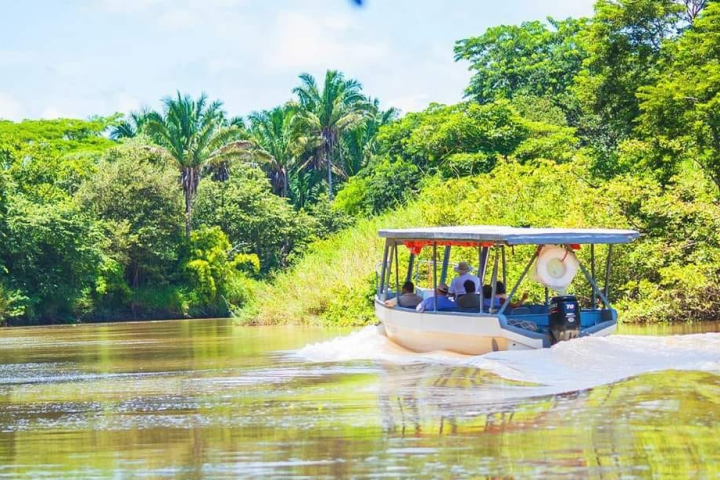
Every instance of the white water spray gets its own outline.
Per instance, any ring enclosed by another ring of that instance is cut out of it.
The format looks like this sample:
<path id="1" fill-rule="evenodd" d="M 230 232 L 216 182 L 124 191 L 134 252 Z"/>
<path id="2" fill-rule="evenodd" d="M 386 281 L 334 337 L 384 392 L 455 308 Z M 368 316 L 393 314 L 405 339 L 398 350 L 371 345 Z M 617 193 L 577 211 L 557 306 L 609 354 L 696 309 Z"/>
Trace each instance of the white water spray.
<path id="1" fill-rule="evenodd" d="M 420 354 L 409 351 L 395 344 L 378 332 L 376 327 L 367 327 L 354 333 L 325 342 L 308 345 L 296 353 L 302 358 L 314 362 L 334 362 L 360 360 L 371 360 L 402 364 L 419 362 L 448 364 L 466 367 L 470 366 L 490 371 L 507 379 L 534 383 L 549 387 L 548 392 L 555 392 L 587 389 L 615 382 L 642 374 L 667 370 L 700 371 L 720 374 L 720 333 L 714 333 L 668 336 L 633 336 L 617 335 L 609 337 L 588 337 L 560 343 L 549 349 L 496 352 L 478 356 L 468 356 L 442 351 Z"/>

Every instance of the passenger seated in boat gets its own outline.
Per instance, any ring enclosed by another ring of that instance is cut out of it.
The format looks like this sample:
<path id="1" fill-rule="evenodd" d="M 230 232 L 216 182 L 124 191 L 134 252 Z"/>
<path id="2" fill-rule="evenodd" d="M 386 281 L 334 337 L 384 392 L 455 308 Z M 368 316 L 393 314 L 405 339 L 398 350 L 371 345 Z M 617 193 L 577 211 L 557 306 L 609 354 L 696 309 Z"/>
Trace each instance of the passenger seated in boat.
<path id="1" fill-rule="evenodd" d="M 469 273 L 474 270 L 473 267 L 466 262 L 460 262 L 454 269 L 459 275 L 452 280 L 449 289 L 450 295 L 455 298 L 466 293 L 465 287 L 464 285 L 466 281 L 471 280 L 475 286 L 475 292 L 480 291 L 480 281 L 478 277 Z"/>
<path id="2" fill-rule="evenodd" d="M 497 297 L 498 296 L 493 297 L 492 293 L 492 286 L 488 284 L 483 286 L 483 309 L 488 311 L 491 307 L 497 309 L 502 305 L 502 300 Z"/>
<path id="3" fill-rule="evenodd" d="M 501 304 L 504 303 L 507 298 L 506 288 L 504 282 L 498 281 L 496 284 L 496 298 L 500 299 Z M 509 306 L 511 308 L 517 308 L 523 305 L 528 298 L 527 291 L 522 295 L 521 299 L 510 303 Z"/>
<path id="4" fill-rule="evenodd" d="M 438 285 L 436 293 L 437 299 L 437 310 L 445 310 L 455 308 L 455 304 L 452 300 L 448 298 L 448 286 L 443 283 Z M 433 296 L 422 301 L 416 308 L 417 312 L 433 311 L 435 307 L 435 297 Z"/>
<path id="5" fill-rule="evenodd" d="M 386 307 L 395 307 L 399 303 L 400 307 L 409 308 L 416 308 L 423 300 L 423 298 L 415 293 L 415 287 L 412 281 L 408 281 L 403 284 L 399 298 L 394 298 L 385 302 Z"/>
<path id="6" fill-rule="evenodd" d="M 465 294 L 459 296 L 456 301 L 457 306 L 461 308 L 472 308 L 479 309 L 481 301 L 479 294 L 475 293 L 475 283 L 471 280 L 466 280 L 463 285 L 466 292 Z"/>

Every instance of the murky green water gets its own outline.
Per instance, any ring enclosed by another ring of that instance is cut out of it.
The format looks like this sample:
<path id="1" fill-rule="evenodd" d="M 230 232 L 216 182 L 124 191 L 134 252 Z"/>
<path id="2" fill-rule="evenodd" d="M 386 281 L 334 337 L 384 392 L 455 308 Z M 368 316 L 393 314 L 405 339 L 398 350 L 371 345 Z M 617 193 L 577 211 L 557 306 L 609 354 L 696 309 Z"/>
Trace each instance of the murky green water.
<path id="1" fill-rule="evenodd" d="M 705 352 L 696 370 L 651 372 L 594 388 L 537 396 L 532 386 L 467 364 L 408 357 L 407 361 L 367 360 L 313 362 L 290 351 L 343 334 L 302 328 L 242 328 L 222 320 L 95 325 L 55 328 L 0 330 L 0 477 L 144 478 L 299 477 L 532 477 L 549 476 L 622 478 L 720 478 L 720 379 L 711 364 L 716 335 L 696 335 Z M 620 343 L 589 345 L 602 351 L 636 341 L 631 338 Z M 570 362 L 583 352 L 575 350 L 553 361 Z M 689 344 L 680 342 L 681 354 L 693 357 Z M 697 327 L 699 331 L 720 330 L 717 325 Z M 599 369 L 615 369 L 610 361 Z M 633 335 L 646 332 L 626 328 Z M 654 345 L 650 337 L 642 348 Z M 562 383 L 573 382 L 568 373 Z M 662 347 L 673 348 L 674 340 Z"/>

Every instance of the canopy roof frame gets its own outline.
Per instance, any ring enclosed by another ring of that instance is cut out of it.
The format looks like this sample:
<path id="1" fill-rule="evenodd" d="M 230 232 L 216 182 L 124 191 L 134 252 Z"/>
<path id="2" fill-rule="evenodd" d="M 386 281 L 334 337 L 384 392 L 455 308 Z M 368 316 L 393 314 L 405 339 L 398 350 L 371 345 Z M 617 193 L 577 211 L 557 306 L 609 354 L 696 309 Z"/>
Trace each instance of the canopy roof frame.
<path id="1" fill-rule="evenodd" d="M 379 231 L 380 237 L 406 243 L 413 243 L 419 246 L 428 246 L 435 242 L 439 245 L 466 243 L 480 244 L 485 243 L 497 245 L 530 245 L 563 244 L 577 245 L 586 244 L 620 244 L 629 243 L 640 236 L 638 231 L 631 230 L 595 229 L 526 228 L 481 225 L 479 226 L 460 226 L 394 230 L 388 229 Z"/>

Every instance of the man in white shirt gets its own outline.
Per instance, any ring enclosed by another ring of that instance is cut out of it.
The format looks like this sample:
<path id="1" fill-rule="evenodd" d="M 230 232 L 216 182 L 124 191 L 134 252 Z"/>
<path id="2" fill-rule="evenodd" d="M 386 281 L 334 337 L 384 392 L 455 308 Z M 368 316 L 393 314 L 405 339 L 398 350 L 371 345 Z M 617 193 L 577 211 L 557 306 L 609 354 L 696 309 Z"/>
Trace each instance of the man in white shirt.
<path id="1" fill-rule="evenodd" d="M 454 269 L 459 275 L 452 280 L 449 290 L 450 295 L 456 298 L 460 295 L 464 295 L 466 292 L 464 284 L 467 280 L 472 280 L 476 287 L 475 291 L 480 292 L 480 279 L 476 276 L 469 273 L 474 270 L 473 267 L 466 262 L 460 262 Z"/>

